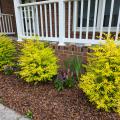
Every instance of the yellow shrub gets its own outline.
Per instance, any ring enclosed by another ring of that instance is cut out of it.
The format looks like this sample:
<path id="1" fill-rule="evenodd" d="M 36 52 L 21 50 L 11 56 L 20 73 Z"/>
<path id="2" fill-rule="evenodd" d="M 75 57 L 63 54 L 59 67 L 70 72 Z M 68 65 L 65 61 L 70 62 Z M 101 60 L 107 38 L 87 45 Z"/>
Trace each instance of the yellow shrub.
<path id="1" fill-rule="evenodd" d="M 14 64 L 15 59 L 16 49 L 14 44 L 12 40 L 8 37 L 4 35 L 0 35 L 0 71 L 3 71 L 5 67 L 6 66 L 10 66 L 11 68 Z"/>
<path id="2" fill-rule="evenodd" d="M 23 42 L 23 49 L 21 50 L 22 54 L 19 59 L 19 64 L 21 68 L 21 71 L 19 73 L 23 79 L 24 78 L 27 82 L 33 82 L 44 81 L 51 80 L 52 77 L 57 74 L 57 70 L 58 68 L 57 63 L 57 59 L 55 55 L 54 56 L 54 51 L 50 48 L 49 47 L 45 47 L 45 44 L 44 43 L 39 41 L 40 40 L 25 40 L 27 41 Z"/>
<path id="3" fill-rule="evenodd" d="M 98 109 L 104 109 L 107 111 L 111 110 L 111 109 L 120 113 L 120 47 L 116 45 L 113 39 L 110 35 L 106 35 L 107 37 L 106 43 L 101 45 L 97 45 L 93 47 L 89 48 L 94 52 L 88 53 L 88 63 L 89 64 L 85 65 L 86 70 L 86 74 L 82 75 L 82 77 L 79 83 L 79 87 L 85 92 L 91 102 L 95 103 Z"/>

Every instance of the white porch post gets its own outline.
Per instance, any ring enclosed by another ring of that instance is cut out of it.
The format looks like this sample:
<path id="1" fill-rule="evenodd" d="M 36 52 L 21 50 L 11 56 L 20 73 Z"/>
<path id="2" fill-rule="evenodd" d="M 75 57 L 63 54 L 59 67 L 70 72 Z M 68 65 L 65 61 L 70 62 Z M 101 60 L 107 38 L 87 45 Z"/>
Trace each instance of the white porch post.
<path id="1" fill-rule="evenodd" d="M 60 46 L 64 46 L 65 45 L 64 41 L 65 43 L 64 39 L 65 41 L 65 4 L 63 0 L 59 0 L 59 44 Z"/>
<path id="2" fill-rule="evenodd" d="M 18 41 L 22 41 L 22 37 L 21 39 L 22 35 L 22 23 L 20 9 L 18 7 L 20 4 L 21 0 L 14 0 L 14 5 L 15 13 L 16 21 L 17 33 L 18 37 Z"/>

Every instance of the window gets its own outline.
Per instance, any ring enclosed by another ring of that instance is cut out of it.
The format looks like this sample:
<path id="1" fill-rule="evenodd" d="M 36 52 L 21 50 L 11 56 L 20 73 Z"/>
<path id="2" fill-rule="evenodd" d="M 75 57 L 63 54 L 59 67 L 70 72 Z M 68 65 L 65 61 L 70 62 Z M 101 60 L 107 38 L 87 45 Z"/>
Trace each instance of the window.
<path id="1" fill-rule="evenodd" d="M 118 18 L 119 11 L 120 5 L 120 0 L 114 0 L 113 13 L 112 18 L 111 27 L 115 27 L 117 26 Z M 109 26 L 109 22 L 110 16 L 111 6 L 112 0 L 106 0 L 105 6 L 104 19 L 103 23 L 103 27 L 107 27 Z M 101 24 L 101 14 L 102 16 L 101 12 L 103 8 L 103 0 L 98 0 L 97 9 L 97 14 L 96 23 L 96 27 L 98 27 L 99 28 Z M 93 27 L 94 23 L 94 18 L 95 6 L 96 0 L 91 0 L 90 9 L 89 25 L 89 27 Z M 83 22 L 82 26 L 85 27 L 87 26 L 87 14 L 88 4 L 88 0 L 82 0 L 84 1 L 83 4 Z M 81 18 L 80 19 L 81 14 L 80 16 L 81 10 L 81 0 L 78 3 L 78 14 L 77 23 L 77 27 L 80 27 L 80 20 Z"/>
<path id="2" fill-rule="evenodd" d="M 21 2 L 22 4 L 27 3 L 37 2 L 35 1 L 37 0 L 21 0 Z"/>
<path id="3" fill-rule="evenodd" d="M 95 6 L 94 8 L 95 4 L 95 0 L 91 0 L 90 13 L 89 26 L 92 27 L 94 22 L 94 16 Z M 83 27 L 86 27 L 87 21 L 87 12 L 88 0 L 84 0 L 83 9 Z M 78 5 L 78 24 L 77 22 L 78 26 L 79 28 L 80 26 L 80 19 L 81 7 L 81 3 L 79 0 Z"/>
<path id="4" fill-rule="evenodd" d="M 114 27 L 118 26 L 117 25 L 118 17 L 120 4 L 120 0 L 115 0 L 114 2 L 114 6 L 113 13 L 111 26 Z M 109 23 L 110 14 L 111 4 L 112 0 L 107 0 L 106 3 L 105 9 L 104 22 L 103 26 L 106 27 L 108 27 Z"/>

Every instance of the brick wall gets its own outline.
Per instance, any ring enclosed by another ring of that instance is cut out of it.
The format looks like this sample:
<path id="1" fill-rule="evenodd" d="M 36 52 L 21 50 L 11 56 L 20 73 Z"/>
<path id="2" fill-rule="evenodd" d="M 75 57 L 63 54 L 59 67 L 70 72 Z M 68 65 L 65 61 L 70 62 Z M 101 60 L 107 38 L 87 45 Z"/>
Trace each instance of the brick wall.
<path id="1" fill-rule="evenodd" d="M 89 47 L 81 47 L 74 45 L 60 46 L 59 46 L 56 44 L 51 44 L 51 47 L 55 50 L 55 54 L 57 55 L 59 59 L 59 63 L 60 63 L 62 68 L 64 68 L 64 61 L 68 59 L 73 56 L 80 56 L 82 59 L 82 63 L 86 63 L 87 61 L 87 52 L 89 52 L 91 51 L 87 48 Z"/>
<path id="2" fill-rule="evenodd" d="M 13 0 L 1 0 L 1 2 L 2 12 L 8 14 L 13 14 L 14 12 Z"/>

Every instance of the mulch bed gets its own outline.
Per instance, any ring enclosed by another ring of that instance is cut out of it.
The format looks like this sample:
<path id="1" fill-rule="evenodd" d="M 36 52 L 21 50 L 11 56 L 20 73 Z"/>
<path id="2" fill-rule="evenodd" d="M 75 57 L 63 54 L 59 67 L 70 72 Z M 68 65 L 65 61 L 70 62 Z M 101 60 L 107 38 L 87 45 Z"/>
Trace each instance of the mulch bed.
<path id="1" fill-rule="evenodd" d="M 24 115 L 29 110 L 31 110 L 32 111 L 34 116 L 34 120 L 120 120 L 120 116 L 117 114 L 112 112 L 108 113 L 103 111 L 97 110 L 96 110 L 94 106 L 90 104 L 85 96 L 82 91 L 76 88 L 70 89 L 65 89 L 65 90 L 61 92 L 57 92 L 54 87 L 52 83 L 46 84 L 32 85 L 28 84 L 21 80 L 16 78 L 17 77 L 13 75 L 9 76 L 6 76 L 1 73 L 0 74 L 0 99 L 2 99 L 2 101 L 1 102 L 7 106 Z"/>

